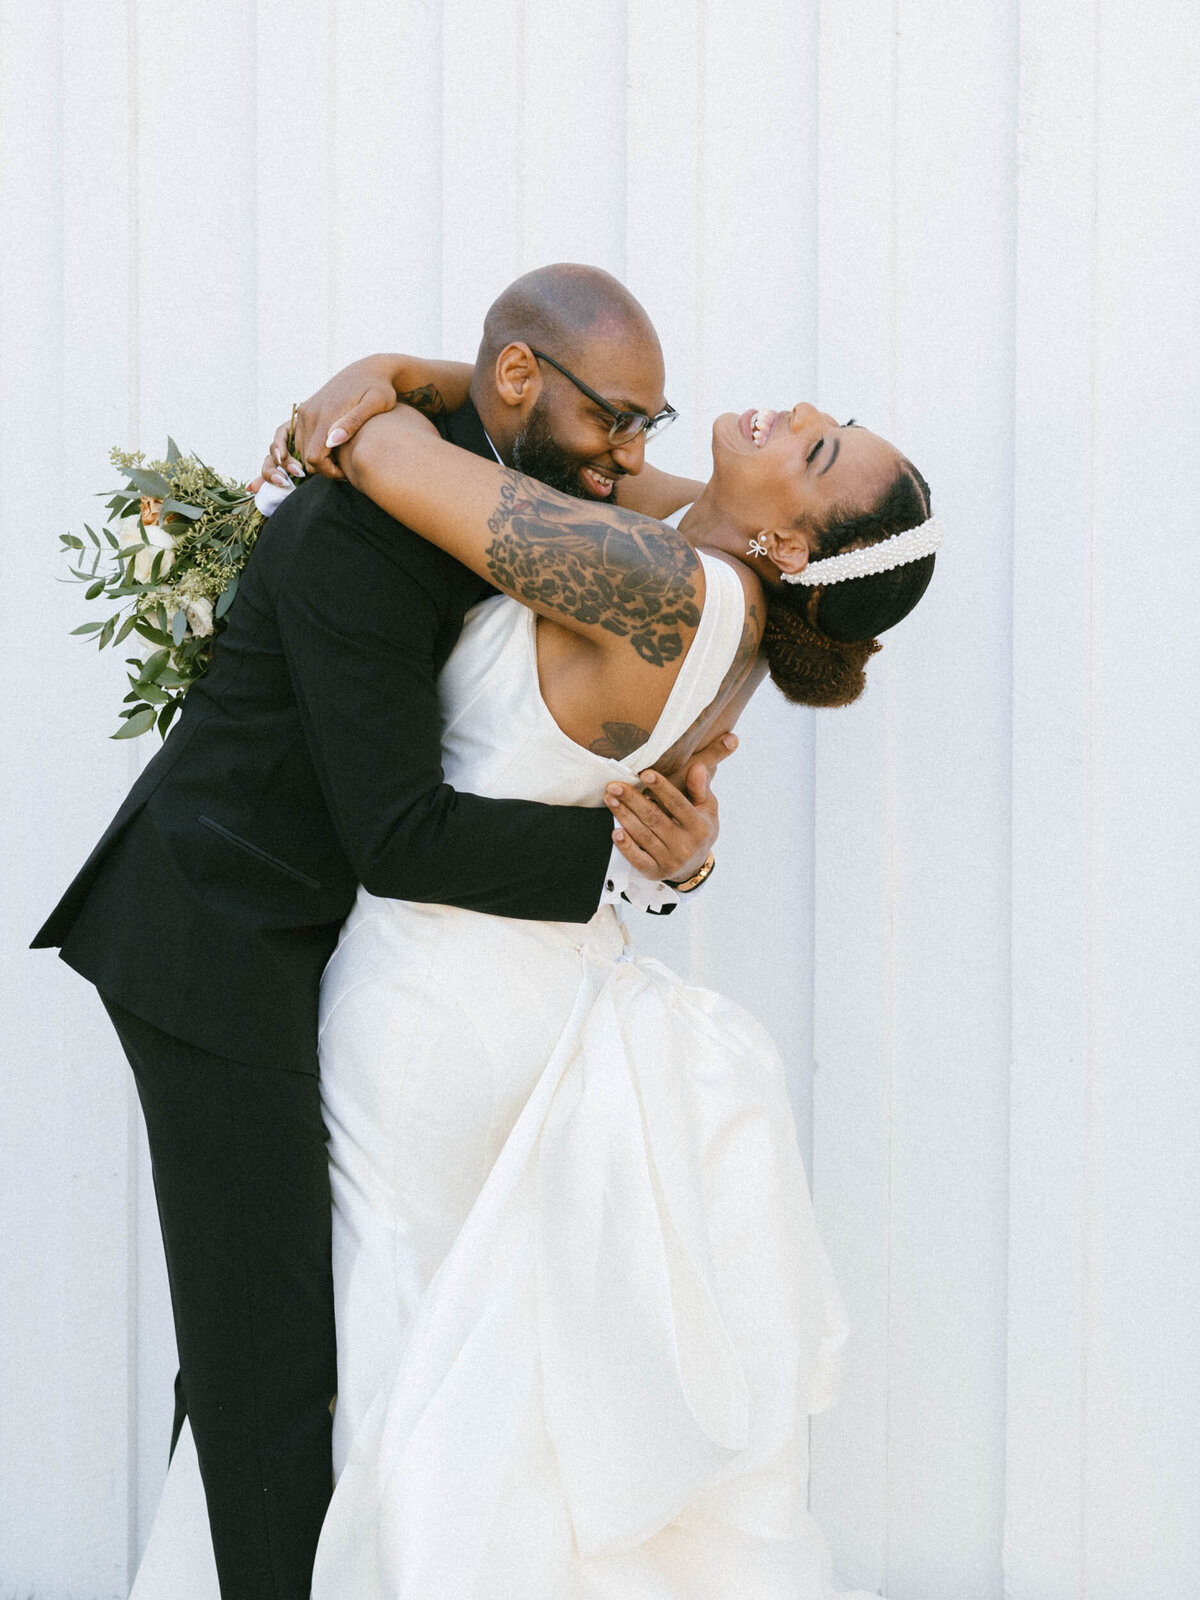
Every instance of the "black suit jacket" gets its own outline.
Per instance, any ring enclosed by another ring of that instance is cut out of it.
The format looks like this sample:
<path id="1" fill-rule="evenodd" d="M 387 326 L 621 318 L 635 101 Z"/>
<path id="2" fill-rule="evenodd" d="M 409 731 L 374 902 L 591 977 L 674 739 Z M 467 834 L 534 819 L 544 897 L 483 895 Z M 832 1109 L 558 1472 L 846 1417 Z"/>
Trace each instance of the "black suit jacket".
<path id="1" fill-rule="evenodd" d="M 375 895 L 451 904 L 507 916 L 584 922 L 597 908 L 612 844 L 608 812 L 458 794 L 443 782 L 437 679 L 471 605 L 493 592 L 483 580 L 391 518 L 347 484 L 316 478 L 301 484 L 267 523 L 247 566 L 207 676 L 190 689 L 175 728 L 135 784 L 101 840 L 34 941 L 34 947 L 61 945 L 63 959 L 127 1009 L 177 1037 L 237 1061 L 315 1073 L 318 982 L 360 882 Z M 492 455 L 476 411 L 469 404 L 444 423 L 446 437 L 484 457 Z"/>

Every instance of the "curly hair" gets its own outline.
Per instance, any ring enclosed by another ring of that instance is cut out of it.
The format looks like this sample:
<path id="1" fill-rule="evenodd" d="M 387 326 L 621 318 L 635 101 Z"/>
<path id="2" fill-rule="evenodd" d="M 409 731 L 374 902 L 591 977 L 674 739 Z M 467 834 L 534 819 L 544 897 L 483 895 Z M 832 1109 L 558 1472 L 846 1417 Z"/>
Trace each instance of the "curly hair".
<path id="1" fill-rule="evenodd" d="M 875 636 L 896 624 L 917 605 L 932 577 L 935 560 L 933 554 L 899 568 L 822 587 L 787 586 L 769 591 L 762 646 L 774 684 L 794 703 L 825 707 L 851 704 L 864 691 L 866 661 L 881 648 Z M 817 554 L 824 559 L 861 544 L 872 544 L 922 524 L 930 516 L 930 490 L 913 464 L 903 460 L 896 476 L 878 503 L 870 511 L 835 517 L 819 531 Z"/>

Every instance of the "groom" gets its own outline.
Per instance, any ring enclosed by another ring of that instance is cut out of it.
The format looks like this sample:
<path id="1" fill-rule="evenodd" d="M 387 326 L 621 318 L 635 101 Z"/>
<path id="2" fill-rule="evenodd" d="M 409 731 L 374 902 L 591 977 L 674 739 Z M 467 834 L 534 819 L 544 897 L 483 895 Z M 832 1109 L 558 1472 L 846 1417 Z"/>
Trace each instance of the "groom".
<path id="1" fill-rule="evenodd" d="M 330 1253 L 330 1197 L 317 1077 L 318 980 L 360 883 L 375 895 L 446 903 L 507 916 L 585 922 L 620 883 L 609 812 L 456 794 L 442 781 L 437 680 L 470 606 L 491 592 L 483 581 L 386 515 L 347 484 L 315 476 L 293 493 L 261 532 L 207 676 L 191 688 L 179 720 L 37 937 L 98 987 L 133 1069 L 148 1130 L 180 1358 L 175 1432 L 188 1415 L 201 1464 L 223 1600 L 307 1600 L 316 1540 L 330 1492 L 330 1404 L 336 1385 Z M 576 492 L 603 498 L 620 475 L 640 471 L 644 440 L 636 421 L 614 431 L 603 406 L 649 420 L 664 410 L 661 351 L 644 311 L 614 279 L 589 268 L 549 268 L 517 281 L 490 311 L 469 402 L 439 425 L 447 438 L 483 456 L 529 454 L 572 479 Z M 706 780 L 666 818 L 632 795 L 616 819 L 654 852 L 657 876 L 685 881 L 705 859 L 717 829 Z M 533 346 L 586 378 L 569 382 L 512 353 Z M 725 751 L 717 744 L 701 755 L 710 772 Z"/>

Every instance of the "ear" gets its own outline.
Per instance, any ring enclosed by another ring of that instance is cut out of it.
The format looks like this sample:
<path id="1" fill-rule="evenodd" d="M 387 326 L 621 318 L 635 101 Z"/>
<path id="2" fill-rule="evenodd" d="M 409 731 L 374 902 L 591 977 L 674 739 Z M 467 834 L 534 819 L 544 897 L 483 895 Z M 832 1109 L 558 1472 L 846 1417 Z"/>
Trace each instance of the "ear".
<path id="1" fill-rule="evenodd" d="M 795 575 L 801 573 L 808 564 L 812 554 L 809 543 L 809 536 L 800 530 L 788 529 L 784 530 L 766 530 L 758 536 L 766 547 L 769 557 L 781 573 Z"/>
<path id="2" fill-rule="evenodd" d="M 503 348 L 496 359 L 495 370 L 496 392 L 503 403 L 513 408 L 528 411 L 536 403 L 541 390 L 543 376 L 529 346 L 521 342 L 514 341 Z"/>

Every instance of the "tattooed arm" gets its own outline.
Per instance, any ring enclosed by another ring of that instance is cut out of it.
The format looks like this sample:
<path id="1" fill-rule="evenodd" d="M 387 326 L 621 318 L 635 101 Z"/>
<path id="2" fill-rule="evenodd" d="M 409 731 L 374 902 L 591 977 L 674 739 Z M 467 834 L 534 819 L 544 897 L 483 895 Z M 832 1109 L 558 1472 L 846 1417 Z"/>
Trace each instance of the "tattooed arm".
<path id="1" fill-rule="evenodd" d="M 462 451 L 438 438 L 431 426 L 404 407 L 369 421 L 340 452 L 341 465 L 352 482 L 385 510 L 529 607 L 585 637 L 611 657 L 632 655 L 653 668 L 679 662 L 699 622 L 704 593 L 703 568 L 682 534 L 634 511 L 570 497 L 520 474 Z"/>

